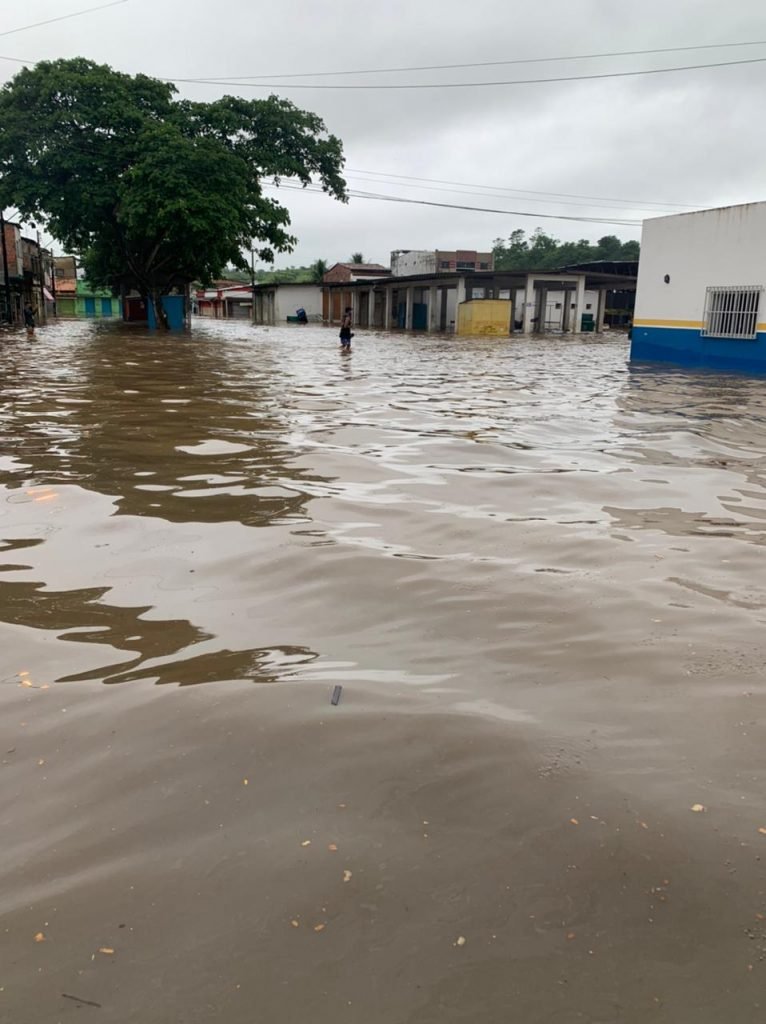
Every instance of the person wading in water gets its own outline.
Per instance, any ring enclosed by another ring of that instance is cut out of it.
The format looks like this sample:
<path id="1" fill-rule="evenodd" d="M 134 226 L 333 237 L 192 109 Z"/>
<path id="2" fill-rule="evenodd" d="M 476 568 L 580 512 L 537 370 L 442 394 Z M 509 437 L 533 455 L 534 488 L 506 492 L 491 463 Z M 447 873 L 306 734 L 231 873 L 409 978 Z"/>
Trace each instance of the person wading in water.
<path id="1" fill-rule="evenodd" d="M 339 335 L 342 349 L 346 350 L 350 350 L 351 346 L 351 340 L 354 336 L 351 330 L 352 322 L 352 310 L 349 306 L 345 311 L 342 321 Z"/>

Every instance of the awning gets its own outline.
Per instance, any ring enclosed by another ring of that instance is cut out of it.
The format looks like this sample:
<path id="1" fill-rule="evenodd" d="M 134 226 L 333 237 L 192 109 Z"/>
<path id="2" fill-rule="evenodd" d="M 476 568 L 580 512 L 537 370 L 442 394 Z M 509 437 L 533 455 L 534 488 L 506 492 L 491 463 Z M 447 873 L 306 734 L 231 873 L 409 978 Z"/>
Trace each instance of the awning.
<path id="1" fill-rule="evenodd" d="M 47 287 L 43 286 L 43 291 L 45 299 L 50 302 L 55 302 L 54 296 L 50 292 Z"/>

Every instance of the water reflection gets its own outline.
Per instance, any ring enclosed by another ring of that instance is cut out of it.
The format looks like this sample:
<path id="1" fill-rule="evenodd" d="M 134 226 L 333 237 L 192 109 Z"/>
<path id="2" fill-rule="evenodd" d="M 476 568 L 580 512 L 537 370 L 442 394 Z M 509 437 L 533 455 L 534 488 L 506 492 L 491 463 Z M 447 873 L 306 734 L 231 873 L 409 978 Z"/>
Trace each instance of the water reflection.
<path id="1" fill-rule="evenodd" d="M 143 680 L 154 680 L 158 685 L 171 684 L 186 686 L 222 681 L 235 682 L 273 683 L 291 677 L 295 667 L 309 664 L 319 656 L 315 653 L 304 648 L 292 648 L 288 647 L 233 651 L 216 649 L 189 657 L 162 662 L 155 665 L 146 663 L 147 659 L 143 657 L 132 663 L 141 667 L 115 666 L 113 670 L 105 671 L 78 673 L 62 678 L 60 682 L 77 681 L 98 678 L 109 684 Z"/>
<path id="2" fill-rule="evenodd" d="M 422 650 L 425 636 L 459 636 L 464 622 L 453 618 L 465 595 L 499 587 L 499 602 L 520 602 L 517 629 L 554 595 L 545 589 L 556 581 L 578 601 L 587 576 L 628 558 L 624 541 L 647 535 L 668 581 L 689 580 L 698 594 L 731 593 L 748 608 L 759 596 L 745 593 L 734 569 L 701 575 L 689 565 L 701 542 L 763 544 L 766 404 L 754 380 L 627 369 L 625 343 L 613 340 L 499 341 L 375 335 L 359 337 L 352 359 L 339 358 L 333 332 L 315 328 L 295 331 L 200 323 L 191 337 L 157 338 L 121 327 L 80 324 L 58 327 L 0 349 L 5 386 L 0 401 L 0 428 L 5 438 L 0 473 L 5 498 L 0 538 L 24 553 L 3 560 L 0 619 L 11 625 L 54 630 L 71 644 L 101 645 L 112 653 L 100 668 L 61 673 L 68 678 L 195 680 L 286 677 L 290 667 L 280 651 L 352 661 L 373 655 L 386 665 L 409 656 L 418 670 L 468 663 L 468 648 Z M 474 617 L 474 635 L 501 656 L 492 609 Z M 670 555 L 659 547 L 661 536 L 688 548 Z M 583 611 L 580 631 L 598 628 Z"/>
<path id="3" fill-rule="evenodd" d="M 0 484 L 33 478 L 38 483 L 76 483 L 102 494 L 115 496 L 120 514 L 157 516 L 172 522 L 239 522 L 258 527 L 279 520 L 305 521 L 308 496 L 300 487 L 301 473 L 290 466 L 294 454 L 285 437 L 285 408 L 291 396 L 271 359 L 256 369 L 243 350 L 209 342 L 156 338 L 110 326 L 71 325 L 57 329 L 54 342 L 41 358 L 41 347 L 55 336 L 40 334 L 37 347 L 25 346 L 25 359 L 18 350 L 5 349 L 3 401 L 0 405 L 0 429 L 5 439 L 4 454 L 18 461 L 16 470 L 0 470 Z"/>
<path id="4" fill-rule="evenodd" d="M 734 538 L 762 546 L 766 538 L 763 524 L 766 519 L 766 400 L 760 380 L 738 376 L 641 367 L 632 370 L 618 395 L 616 423 L 623 433 L 616 456 L 626 464 L 652 471 L 654 477 L 642 479 L 649 484 L 638 507 L 605 507 L 619 527 L 662 530 L 672 536 L 701 536 Z M 680 504 L 674 505 L 666 501 L 672 490 L 682 485 Z M 663 504 L 652 505 L 650 494 L 665 491 Z"/>

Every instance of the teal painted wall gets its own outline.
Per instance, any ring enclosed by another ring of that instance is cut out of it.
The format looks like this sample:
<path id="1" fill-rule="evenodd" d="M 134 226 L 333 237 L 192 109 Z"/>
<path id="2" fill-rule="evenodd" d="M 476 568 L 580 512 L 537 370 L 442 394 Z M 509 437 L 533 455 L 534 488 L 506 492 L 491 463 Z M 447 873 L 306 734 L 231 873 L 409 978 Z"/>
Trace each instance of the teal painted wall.
<path id="1" fill-rule="evenodd" d="M 122 319 L 122 304 L 120 299 L 113 296 L 110 289 L 94 288 L 84 281 L 77 281 L 77 294 L 74 304 L 74 314 L 78 317 L 93 319 Z"/>

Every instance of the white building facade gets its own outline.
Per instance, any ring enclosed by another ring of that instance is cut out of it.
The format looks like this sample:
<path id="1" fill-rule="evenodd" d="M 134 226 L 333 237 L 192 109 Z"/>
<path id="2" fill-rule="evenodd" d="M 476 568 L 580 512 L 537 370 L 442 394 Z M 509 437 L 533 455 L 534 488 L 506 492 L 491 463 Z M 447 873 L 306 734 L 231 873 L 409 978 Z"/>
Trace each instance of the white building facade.
<path id="1" fill-rule="evenodd" d="M 766 201 L 648 220 L 643 225 L 635 312 L 632 332 L 631 361 L 672 362 L 678 365 L 766 373 L 766 244 Z"/>
<path id="2" fill-rule="evenodd" d="M 254 322 L 258 324 L 277 324 L 286 323 L 288 319 L 296 316 L 298 309 L 304 309 L 309 321 L 322 322 L 322 287 L 316 284 L 304 283 L 280 283 L 268 284 L 256 285 L 254 293 Z"/>
<path id="3" fill-rule="evenodd" d="M 494 270 L 494 257 L 492 252 L 479 252 L 475 250 L 395 250 L 390 254 L 391 276 L 398 277 L 445 274 L 463 271 L 467 273 L 490 271 Z"/>

